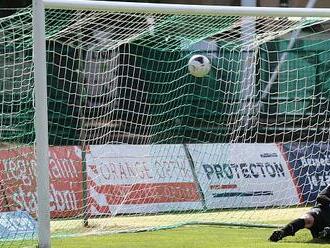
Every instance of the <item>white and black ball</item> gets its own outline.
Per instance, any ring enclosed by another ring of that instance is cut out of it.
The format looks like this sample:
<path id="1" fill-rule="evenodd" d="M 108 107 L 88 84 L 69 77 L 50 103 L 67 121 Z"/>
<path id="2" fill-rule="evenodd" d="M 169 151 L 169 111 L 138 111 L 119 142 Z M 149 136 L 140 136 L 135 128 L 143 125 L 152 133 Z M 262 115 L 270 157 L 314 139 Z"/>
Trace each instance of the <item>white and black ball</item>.
<path id="1" fill-rule="evenodd" d="M 209 73 L 211 69 L 211 65 L 210 61 L 206 56 L 202 55 L 193 55 L 189 60 L 188 65 L 188 69 L 190 74 L 196 77 L 205 77 Z"/>

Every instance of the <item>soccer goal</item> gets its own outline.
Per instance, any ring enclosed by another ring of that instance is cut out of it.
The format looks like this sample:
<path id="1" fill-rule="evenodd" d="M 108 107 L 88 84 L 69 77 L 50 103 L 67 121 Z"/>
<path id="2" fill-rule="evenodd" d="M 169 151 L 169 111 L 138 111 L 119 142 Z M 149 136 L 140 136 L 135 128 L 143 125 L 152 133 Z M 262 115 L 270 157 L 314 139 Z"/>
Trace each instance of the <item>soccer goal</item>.
<path id="1" fill-rule="evenodd" d="M 23 245 L 26 240 L 38 240 L 40 247 L 50 247 L 50 237 L 61 237 L 155 230 L 189 224 L 215 224 L 275 227 L 304 212 L 304 208 L 313 205 L 319 190 L 329 183 L 330 169 L 329 137 L 330 117 L 330 9 L 268 8 L 209 6 L 68 0 L 34 0 L 34 7 L 17 10 L 15 14 L 0 19 L 0 90 L 1 94 L 0 117 L 0 241 L 19 240 Z"/>

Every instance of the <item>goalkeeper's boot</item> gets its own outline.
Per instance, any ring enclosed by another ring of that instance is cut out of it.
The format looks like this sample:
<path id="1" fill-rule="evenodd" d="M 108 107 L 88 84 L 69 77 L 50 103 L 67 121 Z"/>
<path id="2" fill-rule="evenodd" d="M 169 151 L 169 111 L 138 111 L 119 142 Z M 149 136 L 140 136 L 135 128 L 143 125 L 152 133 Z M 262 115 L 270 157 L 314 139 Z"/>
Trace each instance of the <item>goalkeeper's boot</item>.
<path id="1" fill-rule="evenodd" d="M 318 238 L 323 239 L 330 239 L 330 227 L 326 227 L 319 233 Z"/>
<path id="2" fill-rule="evenodd" d="M 284 232 L 283 230 L 277 230 L 276 232 L 275 230 L 269 238 L 269 240 L 273 242 L 277 242 L 285 237 Z"/>

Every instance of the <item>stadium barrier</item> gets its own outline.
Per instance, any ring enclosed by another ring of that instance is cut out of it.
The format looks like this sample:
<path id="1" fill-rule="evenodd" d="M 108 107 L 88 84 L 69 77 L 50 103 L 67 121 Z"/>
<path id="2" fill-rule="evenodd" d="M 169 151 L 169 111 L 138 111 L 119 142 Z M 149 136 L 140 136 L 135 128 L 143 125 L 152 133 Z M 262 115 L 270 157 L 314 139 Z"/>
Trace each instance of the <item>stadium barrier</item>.
<path id="1" fill-rule="evenodd" d="M 301 202 L 308 204 L 313 204 L 315 203 L 318 192 L 330 184 L 330 144 L 327 142 L 321 142 L 317 143 L 289 143 L 279 144 L 279 146 L 282 151 L 284 157 L 285 157 L 292 169 L 292 174 L 293 178 L 297 181 L 297 187 L 299 191 L 301 199 Z"/>
<path id="2" fill-rule="evenodd" d="M 90 146 L 90 150 L 86 157 L 88 171 L 89 193 L 91 197 L 91 215 L 109 213 L 113 214 L 122 213 L 148 213 L 182 210 L 202 209 L 201 197 L 187 158 L 182 145 L 158 145 L 154 146 L 146 145 L 97 145 Z"/>
<path id="3" fill-rule="evenodd" d="M 82 151 L 78 146 L 53 147 L 49 149 L 50 200 L 51 218 L 75 217 L 82 214 L 85 204 L 90 215 L 111 215 L 131 213 L 153 213 L 160 212 L 224 208 L 276 206 L 315 202 L 317 193 L 330 182 L 330 163 L 329 144 L 322 143 L 316 144 L 296 143 L 270 144 L 190 144 L 186 146 L 180 145 L 91 145 L 86 153 L 87 183 L 84 190 L 82 182 Z M 36 210 L 36 200 L 35 156 L 32 147 L 22 147 L 14 150 L 0 152 L 1 182 L 0 192 L 3 196 L 0 205 L 0 212 L 17 211 L 27 211 L 30 215 L 35 216 Z M 83 191 L 87 190 L 87 202 L 83 201 Z"/>
<path id="4" fill-rule="evenodd" d="M 82 190 L 81 183 L 82 179 L 81 152 L 79 148 L 75 146 L 68 146 L 66 147 L 49 147 L 49 154 L 50 197 L 50 209 L 52 218 L 72 217 L 81 214 L 82 208 Z M 30 215 L 35 216 L 37 208 L 36 179 L 35 173 L 36 163 L 33 147 L 20 147 L 14 149 L 0 152 L 0 169 L 2 202 L 1 201 L 0 211 L 27 211 Z"/>
<path id="5" fill-rule="evenodd" d="M 240 144 L 194 144 L 188 145 L 189 150 L 195 165 L 196 173 L 205 197 L 207 209 L 228 208 L 262 207 L 269 206 L 294 205 L 300 203 L 295 184 L 290 174 L 288 166 L 276 144 Z"/>

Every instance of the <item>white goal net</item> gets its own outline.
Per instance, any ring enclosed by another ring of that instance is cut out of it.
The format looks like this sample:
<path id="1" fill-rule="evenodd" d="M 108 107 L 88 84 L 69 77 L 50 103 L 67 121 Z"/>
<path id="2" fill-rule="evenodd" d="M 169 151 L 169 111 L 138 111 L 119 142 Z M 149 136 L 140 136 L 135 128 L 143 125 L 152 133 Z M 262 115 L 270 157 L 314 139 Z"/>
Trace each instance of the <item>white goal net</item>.
<path id="1" fill-rule="evenodd" d="M 330 28 L 327 18 L 269 17 L 252 17 L 147 13 L 134 13 L 88 10 L 60 10 L 46 9 L 47 84 L 48 96 L 44 103 L 48 103 L 50 203 L 51 229 L 53 237 L 129 231 L 151 230 L 191 223 L 219 223 L 249 225 L 277 225 L 304 211 L 301 207 L 314 205 L 317 192 L 329 182 L 330 160 L 329 148 L 330 74 Z M 18 10 L 15 14 L 0 19 L 0 134 L 0 219 L 16 219 L 17 227 L 3 232 L 0 222 L 0 239 L 32 239 L 36 235 L 37 205 L 34 143 L 36 134 L 33 124 L 35 111 L 33 62 L 32 13 L 30 8 Z M 188 61 L 194 55 L 203 55 L 209 59 L 212 69 L 203 77 L 195 77 L 188 71 Z"/>

